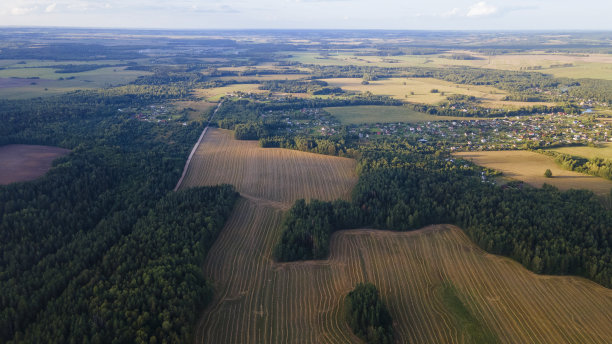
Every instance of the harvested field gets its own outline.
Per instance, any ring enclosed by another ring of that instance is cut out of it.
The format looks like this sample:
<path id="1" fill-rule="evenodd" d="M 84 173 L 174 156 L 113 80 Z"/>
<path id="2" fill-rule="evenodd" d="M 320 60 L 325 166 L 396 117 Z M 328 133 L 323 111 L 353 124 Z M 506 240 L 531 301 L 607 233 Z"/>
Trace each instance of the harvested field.
<path id="1" fill-rule="evenodd" d="M 612 341 L 612 291 L 582 278 L 542 276 L 533 274 L 511 259 L 488 254 L 476 247 L 459 228 L 448 225 L 438 225 L 411 232 L 364 230 L 339 231 L 332 236 L 329 260 L 288 263 L 274 263 L 271 253 L 280 236 L 283 213 L 298 196 L 330 199 L 346 196 L 355 181 L 352 165 L 339 158 L 314 156 L 327 159 L 334 168 L 330 171 L 325 163 L 312 165 L 310 154 L 298 152 L 300 156 L 268 154 L 259 151 L 285 151 L 277 149 L 259 149 L 255 142 L 233 141 L 227 131 L 211 130 L 198 150 L 199 154 L 190 167 L 193 179 L 185 185 L 204 185 L 226 182 L 234 183 L 243 194 L 225 227 L 206 258 L 204 272 L 215 288 L 215 297 L 200 319 L 193 339 L 197 343 L 359 343 L 344 320 L 344 297 L 358 282 L 370 281 L 378 287 L 392 315 L 398 343 L 470 343 L 477 342 L 526 343 L 606 343 Z M 275 189 L 271 193 L 241 181 L 246 178 L 256 180 Z M 305 180 L 296 166 L 306 166 L 309 170 Z M 285 171 L 270 172 L 270 164 Z M 235 172 L 249 167 L 249 172 Z M 252 161 L 257 156 L 262 162 Z M 272 187 L 268 180 L 276 181 Z"/>
<path id="2" fill-rule="evenodd" d="M 32 145 L 20 145 L 10 145 L 0 146 L 0 185 L 4 185 L 16 182 L 22 182 L 36 179 L 45 174 L 52 166 L 52 162 L 57 158 L 68 154 L 70 150 L 57 147 Z"/>
<path id="3" fill-rule="evenodd" d="M 257 141 L 239 141 L 233 139 L 233 132 L 226 130 L 210 128 L 204 138 L 191 163 L 182 187 L 228 183 L 234 185 L 238 191 L 256 198 L 285 203 L 291 206 L 298 198 L 329 200 L 340 198 L 348 198 L 352 186 L 356 183 L 355 160 L 277 148 L 260 148 Z"/>
<path id="4" fill-rule="evenodd" d="M 508 93 L 504 91 L 490 86 L 481 86 L 458 84 L 432 78 L 393 78 L 370 81 L 368 85 L 361 85 L 362 79 L 356 78 L 336 78 L 332 79 L 321 79 L 327 82 L 331 86 L 336 87 L 340 87 L 345 90 L 364 92 L 368 91 L 376 95 L 387 95 L 407 102 L 427 104 L 435 104 L 446 100 L 449 95 L 462 95 L 473 96 L 482 101 L 482 105 L 486 107 L 497 108 L 514 108 L 526 106 L 543 105 L 553 105 L 548 103 L 506 101 L 502 100 Z M 432 93 L 431 89 L 437 89 L 438 93 Z"/>
<path id="5" fill-rule="evenodd" d="M 556 148 L 551 150 L 558 152 L 586 158 L 595 158 L 612 159 L 612 143 L 605 143 L 595 147 L 584 146 L 564 147 Z"/>
<path id="6" fill-rule="evenodd" d="M 533 152 L 525 151 L 485 151 L 483 152 L 462 152 L 454 154 L 464 159 L 469 160 L 479 165 L 503 172 L 504 175 L 513 179 L 521 180 L 535 187 L 540 187 L 545 183 L 552 185 L 562 190 L 575 189 L 585 189 L 590 190 L 599 195 L 609 195 L 612 185 L 612 181 L 605 179 L 576 172 L 564 170 L 555 163 L 552 157 L 547 156 Z M 546 169 L 550 169 L 554 178 L 547 178 L 543 176 Z"/>
<path id="7" fill-rule="evenodd" d="M 344 297 L 360 281 L 370 281 L 378 287 L 392 314 L 397 338 L 399 343 L 469 343 L 492 339 L 504 343 L 605 343 L 612 340 L 612 328 L 608 326 L 612 315 L 612 291 L 582 278 L 542 276 L 534 275 L 512 260 L 487 254 L 475 246 L 460 229 L 453 226 L 440 225 L 413 232 L 396 232 L 373 230 L 338 231 L 331 239 L 331 255 L 328 260 L 277 264 L 271 260 L 272 250 L 279 237 L 282 211 L 255 201 L 242 199 L 208 256 L 203 271 L 214 283 L 217 293 L 210 307 L 203 314 L 195 335 L 195 343 L 359 343 L 344 321 Z M 450 302 L 446 292 L 450 289 L 455 300 Z M 457 301 L 464 309 L 457 309 Z"/>

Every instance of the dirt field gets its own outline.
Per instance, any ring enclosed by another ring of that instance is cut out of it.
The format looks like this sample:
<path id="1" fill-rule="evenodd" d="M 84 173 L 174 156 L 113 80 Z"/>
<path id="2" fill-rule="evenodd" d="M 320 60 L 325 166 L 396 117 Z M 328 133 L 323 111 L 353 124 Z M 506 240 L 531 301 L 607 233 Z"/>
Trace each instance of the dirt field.
<path id="1" fill-rule="evenodd" d="M 68 154 L 70 150 L 56 147 L 32 145 L 6 145 L 0 147 L 0 184 L 4 185 L 16 182 L 20 182 L 33 180 L 45 174 L 51 168 L 53 160 L 57 158 Z"/>
<path id="2" fill-rule="evenodd" d="M 353 164 L 339 158 L 283 153 L 281 149 L 262 149 L 275 152 L 268 155 L 252 142 L 232 141 L 228 132 L 213 130 L 199 149 L 200 163 L 192 164 L 193 173 L 202 176 L 191 180 L 191 185 L 204 185 L 231 181 L 243 195 L 217 241 L 210 250 L 204 265 L 205 274 L 215 287 L 215 298 L 199 320 L 194 337 L 196 343 L 359 343 L 344 320 L 344 296 L 360 281 L 370 281 L 378 287 L 391 312 L 398 343 L 606 343 L 612 341 L 612 291 L 582 278 L 541 276 L 531 273 L 512 260 L 487 254 L 474 245 L 459 228 L 447 225 L 432 226 L 413 232 L 396 232 L 372 230 L 339 231 L 332 236 L 329 260 L 278 264 L 272 261 L 272 251 L 280 236 L 280 226 L 284 212 L 298 195 L 330 199 L 346 196 L 354 183 Z M 269 192 L 259 185 L 273 188 Z"/>
<path id="3" fill-rule="evenodd" d="M 334 87 L 340 87 L 346 90 L 364 92 L 368 91 L 377 95 L 387 95 L 408 102 L 428 104 L 435 104 L 446 100 L 448 96 L 458 94 L 476 97 L 482 101 L 482 105 L 486 107 L 497 108 L 515 108 L 524 106 L 545 105 L 552 105 L 547 103 L 505 101 L 501 100 L 508 94 L 504 91 L 490 86 L 480 86 L 457 84 L 441 80 L 430 78 L 391 78 L 372 81 L 367 85 L 361 85 L 362 79 L 356 78 L 336 78 L 332 79 L 322 79 Z M 430 92 L 435 88 L 440 92 L 434 93 Z"/>
<path id="4" fill-rule="evenodd" d="M 191 163 L 182 187 L 228 183 L 234 185 L 238 191 L 256 198 L 285 203 L 291 206 L 298 198 L 332 200 L 339 197 L 348 198 L 351 187 L 356 183 L 357 177 L 355 173 L 356 161 L 351 159 L 335 157 L 284 149 L 270 148 L 260 148 L 257 141 L 242 141 L 234 140 L 231 131 L 210 128 Z"/>
<path id="5" fill-rule="evenodd" d="M 527 151 L 490 151 L 486 152 L 464 152 L 456 153 L 455 155 L 464 159 L 470 160 L 479 165 L 503 172 L 504 176 L 523 181 L 535 187 L 540 187 L 545 183 L 552 185 L 562 190 L 575 189 L 588 189 L 599 195 L 609 195 L 612 185 L 612 181 L 601 178 L 562 169 L 554 161 L 551 157 L 536 153 Z M 554 178 L 547 178 L 543 176 L 546 169 L 550 169 Z"/>

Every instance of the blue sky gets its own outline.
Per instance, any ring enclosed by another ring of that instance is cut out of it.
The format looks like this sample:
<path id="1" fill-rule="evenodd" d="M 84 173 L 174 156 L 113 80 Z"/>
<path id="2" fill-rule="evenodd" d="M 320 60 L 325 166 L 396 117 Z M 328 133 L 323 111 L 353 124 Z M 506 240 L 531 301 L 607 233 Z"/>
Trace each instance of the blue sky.
<path id="1" fill-rule="evenodd" d="M 0 0 L 0 26 L 60 26 L 146 28 L 183 28 L 196 29 L 219 28 L 300 28 L 323 29 L 386 29 L 497 30 L 612 30 L 612 20 L 608 19 L 612 11 L 612 1 L 594 0 L 533 0 L 529 1 L 491 0 L 432 0 L 426 1 L 360 0 L 114 0 Z"/>

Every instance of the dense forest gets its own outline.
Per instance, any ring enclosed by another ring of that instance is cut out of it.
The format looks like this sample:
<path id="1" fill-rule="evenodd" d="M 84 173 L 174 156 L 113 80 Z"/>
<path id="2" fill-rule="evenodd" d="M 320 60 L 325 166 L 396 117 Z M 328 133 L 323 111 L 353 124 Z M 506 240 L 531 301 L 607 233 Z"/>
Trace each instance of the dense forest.
<path id="1" fill-rule="evenodd" d="M 390 344 L 394 342 L 393 338 L 392 319 L 385 305 L 380 298 L 377 288 L 372 283 L 360 283 L 346 296 L 346 315 L 347 321 L 355 334 L 369 344 Z"/>
<path id="2" fill-rule="evenodd" d="M 168 87 L 148 86 L 128 86 L 98 91 L 78 92 L 64 96 L 24 101 L 2 101 L 0 119 L 4 124 L 0 129 L 1 144 L 22 143 L 56 145 L 72 149 L 71 154 L 56 161 L 53 169 L 46 176 L 31 182 L 0 186 L 0 241 L 2 249 L 0 279 L 0 342 L 31 342 L 41 340 L 57 343 L 78 342 L 140 342 L 187 341 L 197 308 L 203 305 L 210 293 L 198 267 L 232 207 L 237 194 L 229 187 L 205 188 L 174 194 L 170 193 L 179 177 L 189 151 L 202 129 L 202 124 L 178 125 L 161 125 L 139 121 L 119 112 L 119 108 L 144 105 L 181 94 Z"/>
<path id="3" fill-rule="evenodd" d="M 463 228 L 473 241 L 489 252 L 511 257 L 537 273 L 581 275 L 607 286 L 612 286 L 612 251 L 609 244 L 612 240 L 612 216 L 591 192 L 582 190 L 560 191 L 548 185 L 540 190 L 517 184 L 500 187 L 487 181 L 485 171 L 464 161 L 452 159 L 442 151 L 429 147 L 419 146 L 400 140 L 388 140 L 361 147 L 362 158 L 359 163 L 359 180 L 353 192 L 351 204 L 312 201 L 309 205 L 298 201 L 285 220 L 284 232 L 276 250 L 277 260 L 290 260 L 320 258 L 327 253 L 330 234 L 335 230 L 344 229 L 337 217 L 352 213 L 351 220 L 363 220 L 361 224 L 352 222 L 347 227 L 371 226 L 383 229 L 410 230 L 437 223 L 453 223 Z"/>

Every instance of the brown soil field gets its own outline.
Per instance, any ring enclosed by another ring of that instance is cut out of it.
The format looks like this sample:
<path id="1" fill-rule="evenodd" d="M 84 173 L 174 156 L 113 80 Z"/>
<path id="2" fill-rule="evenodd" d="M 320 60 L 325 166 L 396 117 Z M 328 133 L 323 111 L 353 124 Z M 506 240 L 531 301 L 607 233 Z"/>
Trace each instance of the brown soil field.
<path id="1" fill-rule="evenodd" d="M 233 139 L 233 132 L 226 130 L 210 128 L 192 160 L 181 188 L 200 185 L 214 185 L 224 183 L 233 184 L 239 192 L 260 199 L 286 203 L 290 205 L 299 198 L 329 200 L 341 197 L 348 198 L 351 187 L 356 183 L 357 177 L 355 173 L 356 164 L 355 160 L 277 148 L 260 148 L 257 141 L 241 141 Z"/>
<path id="2" fill-rule="evenodd" d="M 540 187 L 545 183 L 552 185 L 562 190 L 575 189 L 585 189 L 593 191 L 596 195 L 609 195 L 612 188 L 612 181 L 605 179 L 576 172 L 564 170 L 555 163 L 552 157 L 537 153 L 528 151 L 484 151 L 482 152 L 461 152 L 454 155 L 473 162 L 476 164 L 502 172 L 504 176 L 523 181 L 535 187 Z M 549 178 L 544 177 L 544 173 L 546 169 L 550 169 L 552 173 L 553 177 Z"/>
<path id="3" fill-rule="evenodd" d="M 513 260 L 488 254 L 474 245 L 459 228 L 448 225 L 438 225 L 411 232 L 395 232 L 363 229 L 337 232 L 331 238 L 329 260 L 288 263 L 274 263 L 271 253 L 280 236 L 283 213 L 297 197 L 346 198 L 355 181 L 353 164 L 343 159 L 275 149 L 261 149 L 253 142 L 232 140 L 229 131 L 211 130 L 198 150 L 199 156 L 190 164 L 191 181 L 183 185 L 208 185 L 223 182 L 232 182 L 243 195 L 205 261 L 204 272 L 215 288 L 214 299 L 202 315 L 194 333 L 195 343 L 360 343 L 344 320 L 344 297 L 358 282 L 369 281 L 377 286 L 392 315 L 397 343 L 465 343 L 482 342 L 483 337 L 500 343 L 609 343 L 612 339 L 612 291 L 582 278 L 534 275 Z M 455 298 L 449 301 L 448 292 L 450 288 Z M 274 189 L 269 192 L 263 185 Z"/>
<path id="4" fill-rule="evenodd" d="M 4 185 L 16 182 L 22 182 L 36 179 L 45 174 L 52 166 L 52 162 L 57 158 L 68 154 L 70 150 L 56 147 L 46 146 L 15 144 L 17 145 L 10 145 L 0 146 L 0 184 Z"/>

